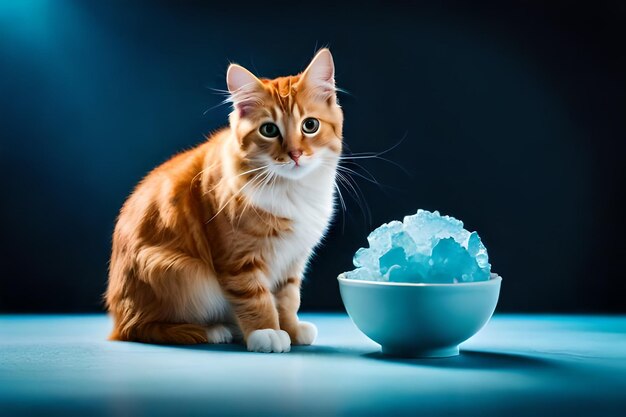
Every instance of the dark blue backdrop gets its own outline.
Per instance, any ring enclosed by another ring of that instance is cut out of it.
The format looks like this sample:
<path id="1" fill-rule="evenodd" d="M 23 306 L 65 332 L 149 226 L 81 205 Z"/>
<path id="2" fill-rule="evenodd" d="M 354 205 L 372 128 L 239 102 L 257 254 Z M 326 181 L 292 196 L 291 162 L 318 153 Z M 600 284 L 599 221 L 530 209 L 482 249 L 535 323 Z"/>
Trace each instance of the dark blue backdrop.
<path id="1" fill-rule="evenodd" d="M 404 167 L 411 175 L 382 160 L 359 161 L 385 186 L 379 187 L 357 178 L 372 215 L 365 216 L 353 200 L 343 222 L 341 214 L 311 266 L 304 292 L 304 309 L 341 309 L 335 276 L 351 266 L 351 257 L 373 226 L 412 213 L 418 208 L 436 209 L 464 220 L 469 229 L 478 230 L 489 250 L 494 269 L 505 278 L 499 311 L 626 311 L 623 266 L 626 251 L 624 219 L 625 105 L 625 8 L 621 2 L 558 3 L 530 2 L 434 2 L 437 6 L 383 1 L 372 6 L 316 2 L 254 5 L 246 3 L 155 2 L 17 1 L 0 2 L 0 176 L 2 232 L 0 256 L 0 311 L 87 311 L 100 309 L 114 220 L 122 202 L 146 172 L 172 155 L 203 140 L 203 135 L 225 124 L 229 108 L 216 106 L 222 98 L 210 88 L 224 89 L 224 74 L 230 60 L 243 64 L 261 76 L 271 77 L 301 71 L 319 46 L 329 45 L 335 57 L 337 83 L 352 94 L 340 96 L 345 113 L 345 140 L 353 152 L 386 150 L 406 135 L 405 141 L 384 156 Z"/>

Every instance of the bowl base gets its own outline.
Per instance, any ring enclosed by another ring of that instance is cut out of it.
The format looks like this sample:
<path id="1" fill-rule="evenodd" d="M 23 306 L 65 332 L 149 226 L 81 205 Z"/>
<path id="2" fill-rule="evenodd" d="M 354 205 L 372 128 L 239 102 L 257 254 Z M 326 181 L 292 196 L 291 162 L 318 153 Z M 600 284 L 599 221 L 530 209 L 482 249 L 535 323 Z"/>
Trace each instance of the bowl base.
<path id="1" fill-rule="evenodd" d="M 422 358 L 442 358 L 455 356 L 459 356 L 459 347 L 455 346 L 432 349 L 421 349 L 417 350 L 413 349 L 409 350 L 395 347 L 382 346 L 382 353 L 387 356 L 399 357 Z"/>

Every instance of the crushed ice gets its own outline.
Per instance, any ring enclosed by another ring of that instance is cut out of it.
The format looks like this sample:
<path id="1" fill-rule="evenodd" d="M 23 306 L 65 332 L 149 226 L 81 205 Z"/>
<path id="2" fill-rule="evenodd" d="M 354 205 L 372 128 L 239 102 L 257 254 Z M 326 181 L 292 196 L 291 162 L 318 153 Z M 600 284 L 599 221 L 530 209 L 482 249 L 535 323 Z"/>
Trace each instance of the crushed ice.
<path id="1" fill-rule="evenodd" d="M 449 216 L 441 216 L 438 211 L 432 212 L 419 209 L 415 215 L 406 216 L 402 222 L 394 221 L 381 225 L 368 236 L 369 248 L 360 248 L 356 253 L 353 260 L 356 269 L 342 274 L 346 278 L 352 279 L 397 282 L 426 283 L 457 283 L 489 280 L 491 267 L 486 249 L 477 233 L 465 230 L 461 221 Z"/>

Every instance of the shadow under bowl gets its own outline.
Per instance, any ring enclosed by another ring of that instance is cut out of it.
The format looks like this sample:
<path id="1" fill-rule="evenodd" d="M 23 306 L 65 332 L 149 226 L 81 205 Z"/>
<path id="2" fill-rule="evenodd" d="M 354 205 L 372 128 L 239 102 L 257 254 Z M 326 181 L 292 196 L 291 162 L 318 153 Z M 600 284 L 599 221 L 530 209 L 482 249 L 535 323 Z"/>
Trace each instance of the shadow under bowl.
<path id="1" fill-rule="evenodd" d="M 480 282 L 448 284 L 414 283 L 400 283 L 346 279 L 341 274 L 338 278 L 341 296 L 347 311 L 354 324 L 368 337 L 381 345 L 383 354 L 393 356 L 431 358 L 455 356 L 459 354 L 459 345 L 477 333 L 488 321 L 494 313 L 498 300 L 502 278 L 493 273 L 489 280 Z"/>

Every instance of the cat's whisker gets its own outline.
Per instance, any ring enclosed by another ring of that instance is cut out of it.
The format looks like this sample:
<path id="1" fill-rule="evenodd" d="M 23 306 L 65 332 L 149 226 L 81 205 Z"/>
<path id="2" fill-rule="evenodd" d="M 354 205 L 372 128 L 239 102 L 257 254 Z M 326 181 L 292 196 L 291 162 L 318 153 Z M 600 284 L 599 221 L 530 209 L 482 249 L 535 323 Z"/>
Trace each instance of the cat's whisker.
<path id="1" fill-rule="evenodd" d="M 271 195 L 267 190 L 268 186 L 271 190 L 276 175 L 277 174 L 269 169 L 263 173 L 267 174 L 263 178 L 259 183 L 255 185 L 256 189 L 255 189 L 250 197 L 250 201 L 254 200 L 257 193 L 265 195 Z M 269 222 L 266 216 L 261 215 L 258 211 L 253 203 L 251 203 L 250 206 L 255 212 L 259 219 L 272 228 L 276 228 L 276 221 L 274 217 L 269 217 Z"/>
<path id="2" fill-rule="evenodd" d="M 222 207 L 208 220 L 205 224 L 209 223 L 219 215 L 228 205 L 232 200 L 236 197 L 246 188 L 254 181 L 250 180 L 249 180 L 236 192 L 232 195 Z M 236 177 L 243 175 L 241 174 Z"/>
<path id="3" fill-rule="evenodd" d="M 381 187 L 386 186 L 386 185 L 380 183 L 372 173 L 367 169 L 363 166 L 357 163 L 358 162 L 348 161 L 343 162 L 346 164 L 350 164 L 354 165 L 364 171 L 369 177 L 370 178 L 378 183 Z M 342 166 L 344 168 L 348 168 L 343 165 Z"/>
<path id="4" fill-rule="evenodd" d="M 241 212 L 239 215 L 239 219 L 237 223 L 236 229 L 239 229 L 240 223 L 248 207 L 251 206 L 258 216 L 261 217 L 260 215 L 254 206 L 253 201 L 254 197 L 261 187 L 261 190 L 264 182 L 268 176 L 271 172 L 267 169 L 250 181 L 253 182 L 253 191 L 251 196 L 247 199 Z"/>
<path id="5" fill-rule="evenodd" d="M 362 174 L 352 169 L 336 163 L 331 160 L 325 160 L 323 164 L 336 171 L 336 175 L 337 183 L 345 188 L 353 199 L 357 202 L 367 224 L 371 224 L 371 211 L 364 194 L 359 185 L 351 175 L 355 175 L 377 185 L 381 189 L 386 186 L 382 184 L 375 178 L 373 174 L 356 162 L 349 161 L 344 163 L 352 163 L 365 171 L 368 176 Z"/>
<path id="6" fill-rule="evenodd" d="M 355 165 L 366 173 L 368 177 L 365 176 L 358 172 L 347 167 L 343 165 L 339 165 L 338 169 L 345 173 L 351 173 L 372 183 L 377 185 L 383 192 L 385 188 L 397 191 L 402 191 L 396 187 L 390 186 L 386 184 L 380 183 L 370 171 L 363 166 L 355 162 L 351 161 L 344 161 L 343 164 L 350 164 Z M 411 176 L 408 172 L 407 175 Z"/>
<path id="7" fill-rule="evenodd" d="M 258 184 L 257 188 L 253 193 L 250 200 L 252 201 L 255 196 L 257 192 L 263 194 L 266 187 L 271 180 L 274 174 L 270 169 L 264 172 L 266 174 L 260 183 Z M 260 214 L 252 202 L 250 205 L 257 215 L 261 221 L 274 227 L 273 223 L 268 223 L 264 217 Z"/>
<path id="8" fill-rule="evenodd" d="M 239 219 L 237 222 L 236 227 L 233 226 L 233 230 L 235 229 L 239 229 L 240 223 L 249 205 L 252 200 L 252 197 L 256 191 L 255 186 L 262 181 L 262 177 L 266 172 L 262 172 L 262 173 L 250 180 L 251 184 L 251 189 L 253 190 L 251 195 L 250 198 L 245 199 L 245 201 L 240 213 L 238 213 Z"/>
<path id="9" fill-rule="evenodd" d="M 350 155 L 357 156 L 373 155 L 380 156 L 386 154 L 398 147 L 406 138 L 408 133 L 405 133 L 401 139 L 393 145 L 390 147 L 382 151 L 378 152 L 365 152 L 352 154 L 348 155 L 349 157 Z"/>
<path id="10" fill-rule="evenodd" d="M 208 112 L 220 107 L 231 103 L 230 99 L 227 98 L 227 99 L 222 100 L 222 101 L 215 105 L 210 107 L 203 112 L 203 116 L 207 114 Z"/>
<path id="11" fill-rule="evenodd" d="M 275 190 L 275 188 L 277 185 L 278 180 L 278 176 L 276 172 L 272 171 L 270 178 L 269 184 L 270 192 L 270 196 L 272 196 L 272 200 L 274 200 L 273 198 Z M 271 223 L 274 228 L 276 228 L 278 224 L 278 219 L 274 217 L 272 218 L 273 222 Z"/>
<path id="12" fill-rule="evenodd" d="M 261 185 L 260 189 L 260 193 L 264 193 L 266 188 L 266 187 L 271 186 L 273 182 L 276 175 L 276 173 L 268 169 L 269 173 L 269 174 L 267 178 L 265 179 Z M 259 217 L 267 224 L 276 229 L 276 225 L 274 217 L 270 217 L 269 222 L 262 216 L 258 212 L 253 206 L 253 208 Z"/>
<path id="13" fill-rule="evenodd" d="M 378 152 L 370 152 L 352 153 L 348 154 L 340 155 L 339 160 L 354 163 L 353 160 L 370 159 L 376 159 L 384 161 L 393 165 L 400 169 L 406 176 L 412 177 L 413 175 L 409 172 L 400 164 L 392 160 L 382 157 L 384 155 L 390 152 L 398 147 L 407 137 L 407 133 L 406 132 L 400 140 L 390 147 L 382 151 Z M 362 166 L 358 166 L 365 170 Z"/>
<path id="14" fill-rule="evenodd" d="M 338 194 L 336 195 L 338 195 L 342 210 L 341 209 L 342 217 L 342 234 L 344 233 L 345 229 L 345 214 L 347 210 L 345 202 L 340 189 L 336 181 L 333 184 Z"/>
<path id="15" fill-rule="evenodd" d="M 222 181 L 227 180 L 234 179 L 247 174 L 262 170 L 269 167 L 269 165 L 265 165 L 260 167 L 249 170 L 246 171 L 229 177 L 222 177 L 213 188 L 209 189 L 205 194 L 209 193 L 214 191 L 221 185 Z"/>
<path id="16" fill-rule="evenodd" d="M 277 185 L 278 181 L 278 177 L 276 173 L 274 172 L 272 172 L 272 177 L 270 181 L 269 190 L 269 194 L 271 198 L 271 201 L 275 201 L 274 194 L 275 196 L 275 189 Z"/>
<path id="17" fill-rule="evenodd" d="M 371 212 L 368 205 L 366 200 L 362 191 L 354 179 L 350 175 L 346 175 L 338 171 L 337 176 L 344 185 L 346 189 L 353 197 L 359 206 L 362 212 L 368 226 L 371 222 Z"/>
<path id="18" fill-rule="evenodd" d="M 340 156 L 340 160 L 348 160 L 371 159 L 376 159 L 384 161 L 393 165 L 400 169 L 405 174 L 410 177 L 412 177 L 412 174 L 407 171 L 403 166 L 394 161 L 379 156 L 375 154 L 373 155 L 362 155 L 354 157 L 350 156 Z"/>
<path id="19" fill-rule="evenodd" d="M 343 176 L 337 175 L 339 174 L 338 172 L 336 176 L 336 180 L 335 184 L 339 186 L 343 186 L 348 193 L 348 195 L 360 205 L 360 203 L 353 192 L 349 188 L 346 184 L 346 180 Z M 347 211 L 349 215 L 350 214 L 347 210 L 347 203 L 346 206 L 346 213 Z M 345 204 L 345 199 L 344 202 Z"/>
<path id="20" fill-rule="evenodd" d="M 230 95 L 230 91 L 216 88 L 210 87 L 209 89 L 219 94 L 228 95 Z"/>
<path id="21" fill-rule="evenodd" d="M 371 224 L 371 212 L 368 204 L 364 194 L 356 181 L 352 177 L 349 172 L 342 171 L 338 169 L 336 174 L 340 185 L 342 185 L 359 206 L 360 209 L 364 217 L 364 220 L 367 225 Z"/>
<path id="22" fill-rule="evenodd" d="M 352 93 L 345 89 L 337 87 L 335 87 L 335 88 L 337 92 L 351 96 L 355 97 L 354 96 Z"/>
<path id="23" fill-rule="evenodd" d="M 244 88 L 241 88 L 235 91 L 231 92 L 231 91 L 214 88 L 209 88 L 213 91 L 221 95 L 227 96 L 219 103 L 209 108 L 203 112 L 203 115 L 216 108 L 229 104 L 233 104 L 236 102 L 248 101 L 256 105 L 263 105 L 263 101 L 259 98 L 253 95 L 250 95 L 248 91 Z"/>
<path id="24" fill-rule="evenodd" d="M 216 164 L 215 162 L 207 167 L 201 170 L 194 176 L 190 182 L 190 186 L 189 189 L 191 193 L 191 191 L 193 187 L 194 182 L 205 172 L 213 168 Z"/>
<path id="25" fill-rule="evenodd" d="M 363 175 L 356 171 L 351 169 L 344 166 L 338 165 L 337 168 L 338 170 L 349 174 L 353 174 L 358 176 L 380 187 L 382 187 L 382 186 L 371 173 L 359 165 L 356 166 L 358 166 L 366 172 L 369 176 L 369 177 Z"/>

